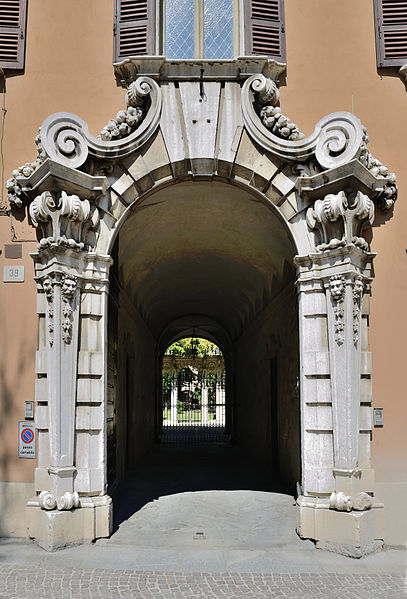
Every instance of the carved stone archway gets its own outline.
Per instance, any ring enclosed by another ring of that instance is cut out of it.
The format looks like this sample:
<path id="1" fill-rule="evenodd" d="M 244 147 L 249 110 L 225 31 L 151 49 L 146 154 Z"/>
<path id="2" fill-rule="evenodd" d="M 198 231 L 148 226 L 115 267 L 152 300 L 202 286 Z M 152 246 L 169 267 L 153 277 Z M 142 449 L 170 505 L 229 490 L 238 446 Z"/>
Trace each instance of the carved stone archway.
<path id="1" fill-rule="evenodd" d="M 373 223 L 375 209 L 390 210 L 396 197 L 395 177 L 368 152 L 366 131 L 355 115 L 340 112 L 323 118 L 309 137 L 304 137 L 277 106 L 279 93 L 275 82 L 266 75 L 240 72 L 233 77 L 220 69 L 218 80 L 178 80 L 176 75 L 158 83 L 153 77 L 140 76 L 127 83 L 126 105 L 95 139 L 80 118 L 61 112 L 46 119 L 36 140 L 39 152 L 37 160 L 16 170 L 7 184 L 11 204 L 17 208 L 27 202 L 33 224 L 41 230 L 38 252 L 33 255 L 38 291 L 40 337 L 37 361 L 36 422 L 39 433 L 39 463 L 35 477 L 36 496 L 27 504 L 29 535 L 47 549 L 111 534 L 112 521 L 111 500 L 106 494 L 106 427 L 105 423 L 106 371 L 106 328 L 110 254 L 116 236 L 132 207 L 162 187 L 186 180 L 219 180 L 245 188 L 270 206 L 297 247 L 296 267 L 299 301 L 302 480 L 298 501 L 300 537 L 315 539 L 320 545 L 357 555 L 377 548 L 374 512 L 381 507 L 374 497 L 374 474 L 370 464 L 371 395 L 371 363 L 367 337 L 367 328 L 373 257 L 364 233 Z M 276 72 L 269 63 L 267 75 Z M 99 455 L 97 465 L 89 456 Z"/>

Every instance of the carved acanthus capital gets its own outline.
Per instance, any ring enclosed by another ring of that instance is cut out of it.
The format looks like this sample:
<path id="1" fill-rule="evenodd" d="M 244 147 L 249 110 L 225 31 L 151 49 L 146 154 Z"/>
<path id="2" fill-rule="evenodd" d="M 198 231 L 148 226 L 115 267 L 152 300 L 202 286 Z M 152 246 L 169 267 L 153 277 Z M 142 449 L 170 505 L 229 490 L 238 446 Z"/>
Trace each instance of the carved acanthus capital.
<path id="1" fill-rule="evenodd" d="M 83 200 L 74 194 L 70 196 L 64 191 L 54 194 L 48 191 L 38 196 L 30 205 L 29 211 L 34 226 L 41 228 L 42 236 L 38 246 L 38 250 L 54 246 L 62 246 L 76 250 L 84 250 L 86 234 L 88 230 L 96 228 L 99 223 L 99 213 L 96 207 L 91 205 L 87 199 Z"/>
<path id="2" fill-rule="evenodd" d="M 307 223 L 310 229 L 319 231 L 320 242 L 316 247 L 317 251 L 322 251 L 353 244 L 364 250 L 368 250 L 368 244 L 361 235 L 362 231 L 368 224 L 372 225 L 374 218 L 374 205 L 371 199 L 359 191 L 353 194 L 346 195 L 343 190 L 337 194 L 327 194 L 323 200 L 317 200 L 313 206 L 307 210 Z"/>
<path id="3" fill-rule="evenodd" d="M 60 511 L 64 510 L 68 510 L 75 509 L 80 507 L 80 502 L 78 494 L 76 491 L 72 493 L 70 492 L 65 492 L 62 496 L 58 497 L 51 493 L 47 491 L 41 491 L 38 497 L 38 501 L 41 508 L 45 510 L 52 510 L 56 508 Z"/>

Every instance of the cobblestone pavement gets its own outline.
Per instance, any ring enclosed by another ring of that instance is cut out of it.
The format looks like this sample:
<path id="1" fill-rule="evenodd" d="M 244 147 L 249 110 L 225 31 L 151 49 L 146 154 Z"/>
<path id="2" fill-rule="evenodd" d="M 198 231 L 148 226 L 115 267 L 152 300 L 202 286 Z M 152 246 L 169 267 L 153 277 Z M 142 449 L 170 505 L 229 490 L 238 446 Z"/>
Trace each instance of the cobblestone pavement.
<path id="1" fill-rule="evenodd" d="M 0 565 L 0 598 L 9 599 L 94 599 L 113 599 L 133 597 L 139 599 L 238 599 L 242 598 L 259 599 L 402 599 L 407 597 L 407 592 L 404 577 L 389 575 L 323 574 L 255 574 L 233 573 L 216 574 L 194 573 L 187 574 L 122 570 L 63 568 L 47 568 L 32 566 Z"/>

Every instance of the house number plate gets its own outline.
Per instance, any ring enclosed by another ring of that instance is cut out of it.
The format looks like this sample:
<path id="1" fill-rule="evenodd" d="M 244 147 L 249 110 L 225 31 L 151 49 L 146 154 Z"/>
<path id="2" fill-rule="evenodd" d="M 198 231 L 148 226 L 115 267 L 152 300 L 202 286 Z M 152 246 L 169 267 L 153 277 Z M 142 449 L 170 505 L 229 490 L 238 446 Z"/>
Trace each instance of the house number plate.
<path id="1" fill-rule="evenodd" d="M 24 282 L 24 266 L 20 265 L 19 266 L 13 265 L 5 265 L 3 273 L 3 282 L 9 283 L 16 282 Z"/>

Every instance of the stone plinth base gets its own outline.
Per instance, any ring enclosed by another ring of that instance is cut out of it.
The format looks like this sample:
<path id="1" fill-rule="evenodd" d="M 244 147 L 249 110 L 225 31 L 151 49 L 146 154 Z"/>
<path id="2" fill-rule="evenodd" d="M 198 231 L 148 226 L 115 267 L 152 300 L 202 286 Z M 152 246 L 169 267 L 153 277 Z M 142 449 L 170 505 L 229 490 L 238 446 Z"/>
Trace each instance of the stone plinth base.
<path id="1" fill-rule="evenodd" d="M 37 498 L 30 500 L 26 505 L 27 528 L 27 539 L 33 540 L 45 550 L 52 551 L 72 545 L 89 542 L 102 537 L 110 537 L 112 530 L 113 519 L 112 502 L 110 496 L 105 496 L 88 498 L 86 497 L 80 498 L 80 507 L 76 509 L 59 511 L 56 509 L 47 511 L 40 507 Z"/>
<path id="2" fill-rule="evenodd" d="M 300 496 L 296 502 L 299 507 L 298 514 L 297 532 L 301 538 L 315 540 L 317 548 L 336 552 L 350 557 L 359 558 L 382 549 L 383 541 L 380 537 L 380 529 L 377 523 L 377 509 L 383 507 L 382 503 L 376 502 L 371 509 L 363 511 L 338 511 L 329 508 L 329 498 L 317 498 Z"/>

